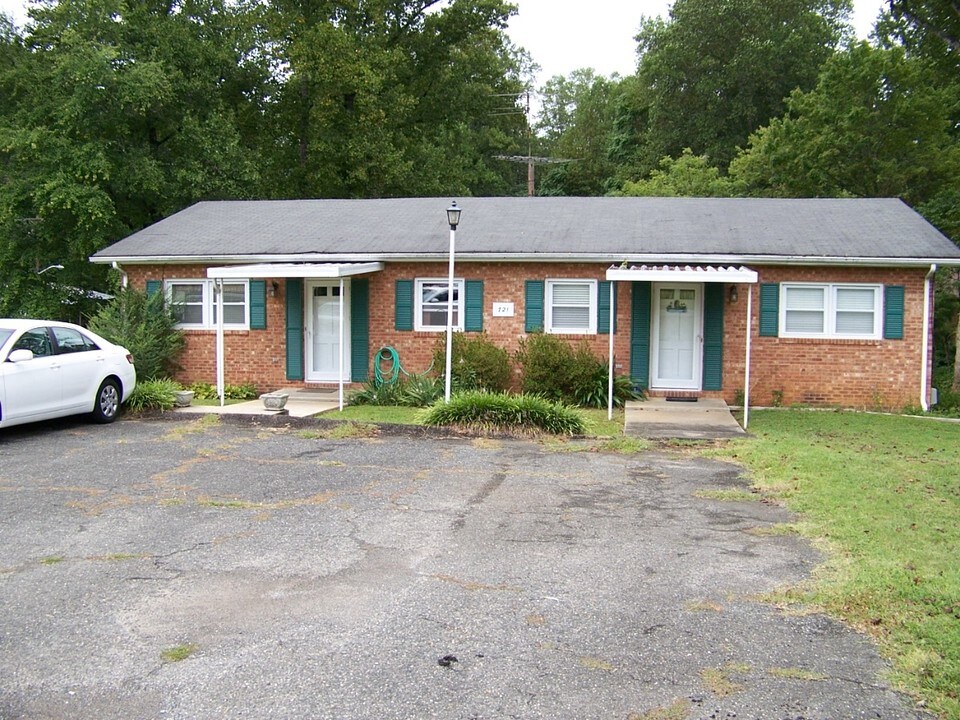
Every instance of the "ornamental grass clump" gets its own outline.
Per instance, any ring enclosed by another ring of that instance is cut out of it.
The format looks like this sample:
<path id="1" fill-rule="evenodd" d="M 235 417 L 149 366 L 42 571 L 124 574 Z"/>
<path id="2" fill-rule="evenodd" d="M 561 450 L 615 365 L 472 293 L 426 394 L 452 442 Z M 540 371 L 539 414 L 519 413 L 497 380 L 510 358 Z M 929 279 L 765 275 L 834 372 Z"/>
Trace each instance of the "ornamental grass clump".
<path id="1" fill-rule="evenodd" d="M 533 395 L 514 395 L 474 391 L 454 395 L 448 403 L 438 402 L 428 409 L 423 418 L 424 425 L 451 426 L 488 431 L 521 432 L 542 432 L 560 435 L 578 435 L 586 433 L 586 420 L 574 408 Z"/>

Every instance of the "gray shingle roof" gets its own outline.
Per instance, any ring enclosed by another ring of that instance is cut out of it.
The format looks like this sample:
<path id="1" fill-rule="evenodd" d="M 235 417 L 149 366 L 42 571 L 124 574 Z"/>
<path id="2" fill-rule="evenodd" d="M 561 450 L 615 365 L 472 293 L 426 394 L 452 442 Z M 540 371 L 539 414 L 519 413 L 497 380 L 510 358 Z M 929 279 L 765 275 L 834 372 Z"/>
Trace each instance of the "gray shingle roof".
<path id="1" fill-rule="evenodd" d="M 960 249 L 899 199 L 605 198 L 465 198 L 457 199 L 463 211 L 457 234 L 457 258 L 493 256 L 552 259 L 601 258 L 621 259 L 678 258 L 816 259 L 833 258 L 929 260 L 955 260 L 960 265 Z M 220 201 L 201 202 L 140 231 L 95 254 L 95 261 L 143 262 L 162 258 L 235 261 L 316 254 L 325 259 L 384 259 L 446 255 L 450 238 L 445 213 L 449 197 L 367 200 Z"/>

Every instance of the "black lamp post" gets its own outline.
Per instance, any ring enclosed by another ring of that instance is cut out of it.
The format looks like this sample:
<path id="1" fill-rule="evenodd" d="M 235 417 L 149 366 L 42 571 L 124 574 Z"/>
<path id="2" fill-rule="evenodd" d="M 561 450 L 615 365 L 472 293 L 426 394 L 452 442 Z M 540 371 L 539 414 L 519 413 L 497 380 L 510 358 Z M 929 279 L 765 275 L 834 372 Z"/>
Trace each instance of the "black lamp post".
<path id="1" fill-rule="evenodd" d="M 449 403 L 451 394 L 452 344 L 454 297 L 454 266 L 456 229 L 460 219 L 461 211 L 454 200 L 446 211 L 448 223 L 450 227 L 449 262 L 448 273 L 448 291 L 447 300 L 448 304 L 446 334 L 445 373 L 445 402 Z"/>

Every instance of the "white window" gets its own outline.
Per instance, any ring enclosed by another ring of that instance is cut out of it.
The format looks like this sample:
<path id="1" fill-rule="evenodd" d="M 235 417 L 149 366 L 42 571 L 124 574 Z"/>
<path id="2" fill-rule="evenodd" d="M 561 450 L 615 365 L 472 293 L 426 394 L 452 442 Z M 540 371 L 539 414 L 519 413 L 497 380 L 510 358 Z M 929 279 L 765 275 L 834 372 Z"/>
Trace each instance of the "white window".
<path id="1" fill-rule="evenodd" d="M 596 280 L 547 280 L 545 291 L 545 329 L 546 333 L 596 334 L 597 300 L 598 286 Z"/>
<path id="2" fill-rule="evenodd" d="M 217 322 L 216 282 L 208 279 L 197 279 L 193 280 L 166 280 L 166 296 L 178 321 L 178 327 L 187 329 L 208 328 L 216 328 Z M 223 283 L 224 327 L 232 329 L 247 329 L 249 325 L 249 287 L 247 281 Z"/>
<path id="3" fill-rule="evenodd" d="M 446 329 L 447 321 L 449 285 L 447 279 L 417 279 L 415 295 L 416 301 L 415 329 L 419 331 L 441 331 Z M 453 286 L 453 313 L 452 324 L 454 330 L 463 330 L 463 309 L 464 295 L 462 279 L 455 279 Z"/>
<path id="4" fill-rule="evenodd" d="M 858 339 L 880 339 L 882 327 L 881 285 L 857 285 L 784 283 L 782 287 L 780 318 L 781 337 L 816 337 Z"/>

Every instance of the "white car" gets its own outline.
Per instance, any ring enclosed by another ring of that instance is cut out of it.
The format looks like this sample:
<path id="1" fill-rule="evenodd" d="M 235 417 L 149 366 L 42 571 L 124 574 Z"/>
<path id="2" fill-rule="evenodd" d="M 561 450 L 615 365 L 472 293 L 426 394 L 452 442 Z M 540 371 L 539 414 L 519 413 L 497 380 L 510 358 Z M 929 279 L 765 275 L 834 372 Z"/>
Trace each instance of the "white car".
<path id="1" fill-rule="evenodd" d="M 90 414 L 95 421 L 107 424 L 115 419 L 121 403 L 129 397 L 136 385 L 136 374 L 132 355 L 124 348 L 109 342 L 91 331 L 76 325 L 53 321 L 21 319 L 0 319 L 0 428 L 76 414 Z"/>

